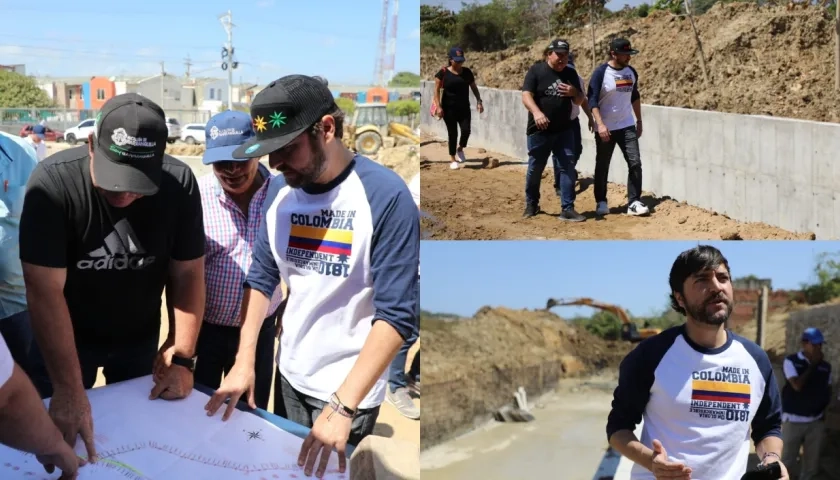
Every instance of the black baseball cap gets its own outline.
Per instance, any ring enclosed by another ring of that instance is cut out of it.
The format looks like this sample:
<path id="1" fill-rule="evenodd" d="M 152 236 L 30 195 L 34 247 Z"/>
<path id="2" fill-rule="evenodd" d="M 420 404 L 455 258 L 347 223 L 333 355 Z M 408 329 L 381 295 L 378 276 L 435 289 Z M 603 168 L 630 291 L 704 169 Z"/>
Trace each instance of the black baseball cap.
<path id="1" fill-rule="evenodd" d="M 93 171 L 97 185 L 106 190 L 117 192 L 129 192 L 152 196 L 158 192 L 162 174 L 162 167 L 168 134 L 164 111 L 156 104 L 143 96 L 133 93 L 126 93 L 111 98 L 104 104 L 96 118 Z"/>
<path id="2" fill-rule="evenodd" d="M 448 56 L 450 59 L 458 63 L 465 61 L 464 51 L 460 47 L 456 46 L 451 48 L 450 48 Z"/>
<path id="3" fill-rule="evenodd" d="M 317 78 L 304 75 L 289 75 L 274 81 L 256 95 L 251 105 L 250 114 L 256 136 L 239 147 L 231 154 L 235 158 L 251 158 L 264 156 L 284 147 L 320 120 L 325 115 L 334 112 L 337 108 L 332 94 L 327 86 Z"/>
<path id="4" fill-rule="evenodd" d="M 634 55 L 639 53 L 639 50 L 632 49 L 630 41 L 626 39 L 622 38 L 616 38 L 611 41 L 610 46 L 610 51 L 617 54 L 621 54 Z"/>
<path id="5" fill-rule="evenodd" d="M 548 45 L 548 50 L 556 52 L 570 52 L 570 47 L 569 43 L 565 40 L 559 39 L 555 39 Z"/>

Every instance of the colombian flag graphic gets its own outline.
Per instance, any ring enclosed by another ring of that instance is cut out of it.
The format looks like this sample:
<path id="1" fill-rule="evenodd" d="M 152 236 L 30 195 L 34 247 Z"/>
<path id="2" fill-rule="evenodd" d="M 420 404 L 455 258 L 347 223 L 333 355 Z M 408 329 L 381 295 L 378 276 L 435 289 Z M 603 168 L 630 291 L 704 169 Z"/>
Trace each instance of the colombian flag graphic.
<path id="1" fill-rule="evenodd" d="M 692 380 L 692 400 L 727 402 L 749 404 L 751 395 L 751 386 L 748 384 L 701 380 Z"/>
<path id="2" fill-rule="evenodd" d="M 350 256 L 352 252 L 353 230 L 345 230 L 325 228 L 313 227 L 298 225 L 292 225 L 289 240 L 289 247 L 301 249 L 320 253 Z"/>

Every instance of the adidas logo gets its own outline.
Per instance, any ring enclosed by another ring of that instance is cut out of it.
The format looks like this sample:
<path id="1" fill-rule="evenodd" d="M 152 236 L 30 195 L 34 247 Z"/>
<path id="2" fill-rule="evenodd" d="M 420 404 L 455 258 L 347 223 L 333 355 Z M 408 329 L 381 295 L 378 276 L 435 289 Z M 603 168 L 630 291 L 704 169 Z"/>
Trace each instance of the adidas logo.
<path id="1" fill-rule="evenodd" d="M 146 251 L 140 244 L 134 231 L 126 219 L 122 219 L 114 225 L 114 230 L 104 239 L 104 245 L 88 253 L 89 259 L 79 260 L 76 265 L 79 270 L 142 270 L 155 262 L 155 256 L 146 255 Z"/>

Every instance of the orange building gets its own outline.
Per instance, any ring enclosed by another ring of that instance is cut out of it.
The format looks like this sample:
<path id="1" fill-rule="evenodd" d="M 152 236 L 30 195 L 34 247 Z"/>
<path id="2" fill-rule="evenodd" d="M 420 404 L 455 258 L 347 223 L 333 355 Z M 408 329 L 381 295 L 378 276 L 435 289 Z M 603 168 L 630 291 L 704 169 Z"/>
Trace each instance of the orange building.
<path id="1" fill-rule="evenodd" d="M 387 103 L 389 98 L 389 93 L 386 88 L 378 87 L 373 87 L 367 91 L 366 96 L 366 101 L 369 103 Z"/>
<path id="2" fill-rule="evenodd" d="M 90 83 L 90 104 L 89 109 L 97 110 L 100 109 L 105 102 L 116 95 L 116 90 L 114 82 L 107 77 L 92 77 Z"/>

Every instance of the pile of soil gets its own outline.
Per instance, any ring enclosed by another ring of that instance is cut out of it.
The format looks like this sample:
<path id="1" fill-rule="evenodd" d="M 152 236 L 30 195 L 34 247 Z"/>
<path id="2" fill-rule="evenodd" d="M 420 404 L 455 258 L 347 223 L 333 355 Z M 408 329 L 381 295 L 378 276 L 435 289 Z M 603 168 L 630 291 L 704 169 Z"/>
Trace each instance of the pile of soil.
<path id="1" fill-rule="evenodd" d="M 481 307 L 472 318 L 448 322 L 423 323 L 423 351 L 422 366 L 424 383 L 434 384 L 477 375 L 482 372 L 525 367 L 555 361 L 562 361 L 570 367 L 565 373 L 572 375 L 617 366 L 632 346 L 629 342 L 615 341 L 606 341 L 572 325 L 553 313 L 542 310 L 514 310 L 506 308 Z"/>
<path id="2" fill-rule="evenodd" d="M 419 145 L 403 145 L 392 148 L 382 148 L 371 158 L 396 172 L 407 184 L 420 171 L 419 152 Z"/>
<path id="3" fill-rule="evenodd" d="M 644 18 L 616 18 L 595 24 L 597 64 L 604 62 L 609 40 L 616 36 L 625 36 L 640 53 L 631 63 L 639 73 L 642 102 L 648 104 L 745 114 L 768 115 L 840 123 L 840 94 L 834 90 L 834 28 L 823 8 L 816 7 L 787 11 L 785 7 L 759 6 L 753 3 L 718 3 L 704 15 L 700 15 L 696 20 L 709 70 L 710 85 L 705 85 L 689 20 L 658 10 Z M 543 39 L 530 46 L 520 46 L 493 53 L 467 52 L 467 64 L 476 74 L 478 84 L 492 88 L 519 89 L 528 67 L 540 58 L 548 39 Z M 593 69 L 590 28 L 580 28 L 565 35 L 576 52 L 578 69 L 586 79 Z M 421 56 L 421 75 L 428 80 L 446 63 L 446 52 L 423 52 Z"/>
<path id="4" fill-rule="evenodd" d="M 205 151 L 205 147 L 203 144 L 191 145 L 177 143 L 175 144 L 168 144 L 166 147 L 166 154 L 177 156 L 202 156 Z"/>

